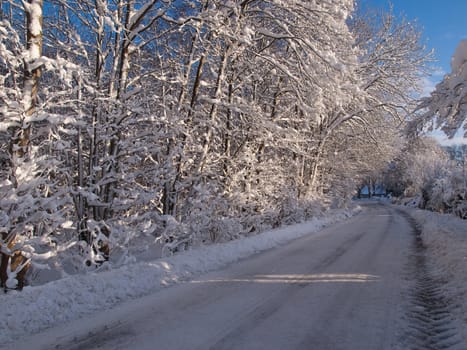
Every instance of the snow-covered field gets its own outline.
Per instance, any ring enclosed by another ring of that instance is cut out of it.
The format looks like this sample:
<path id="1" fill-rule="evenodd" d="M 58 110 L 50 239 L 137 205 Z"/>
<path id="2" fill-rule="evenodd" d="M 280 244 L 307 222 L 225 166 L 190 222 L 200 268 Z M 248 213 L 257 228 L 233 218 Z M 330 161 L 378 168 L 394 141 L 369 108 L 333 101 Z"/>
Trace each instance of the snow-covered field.
<path id="1" fill-rule="evenodd" d="M 463 338 L 467 340 L 467 220 L 460 219 L 452 215 L 442 214 L 416 209 L 408 209 L 411 216 L 417 221 L 421 228 L 423 241 L 426 246 L 429 257 L 435 277 L 446 283 L 442 287 L 446 296 L 458 304 L 454 310 L 456 318 L 465 324 L 460 328 L 464 331 Z"/>
<path id="2" fill-rule="evenodd" d="M 0 321 L 0 344 L 4 344 L 64 322 L 68 322 L 88 314 L 104 311 L 119 303 L 152 293 L 166 286 L 189 279 L 206 272 L 215 270 L 258 252 L 266 250 L 303 236 L 318 232 L 324 227 L 347 218 L 359 212 L 361 208 L 357 207 L 351 210 L 330 210 L 324 217 L 313 219 L 307 222 L 270 231 L 254 236 L 225 243 L 201 247 L 167 258 L 127 265 L 118 269 L 68 277 L 35 287 L 27 287 L 21 292 L 10 292 L 0 297 L 0 307 L 2 314 Z"/>

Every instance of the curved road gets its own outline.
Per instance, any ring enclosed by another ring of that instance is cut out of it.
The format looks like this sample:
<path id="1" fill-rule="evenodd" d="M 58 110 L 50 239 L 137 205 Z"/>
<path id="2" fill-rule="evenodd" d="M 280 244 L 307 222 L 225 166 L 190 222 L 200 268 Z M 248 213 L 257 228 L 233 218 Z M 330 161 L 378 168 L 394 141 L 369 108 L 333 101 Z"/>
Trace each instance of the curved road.
<path id="1" fill-rule="evenodd" d="M 408 260 L 414 238 L 410 223 L 392 207 L 376 203 L 367 205 L 362 214 L 323 230 L 319 234 L 299 239 L 285 246 L 262 253 L 224 269 L 189 282 L 167 288 L 152 295 L 130 302 L 96 317 L 78 321 L 33 337 L 25 342 L 23 346 L 34 344 L 36 349 L 109 349 L 148 349 L 315 349 L 320 350 L 359 349 L 405 349 L 406 296 L 408 285 Z"/>

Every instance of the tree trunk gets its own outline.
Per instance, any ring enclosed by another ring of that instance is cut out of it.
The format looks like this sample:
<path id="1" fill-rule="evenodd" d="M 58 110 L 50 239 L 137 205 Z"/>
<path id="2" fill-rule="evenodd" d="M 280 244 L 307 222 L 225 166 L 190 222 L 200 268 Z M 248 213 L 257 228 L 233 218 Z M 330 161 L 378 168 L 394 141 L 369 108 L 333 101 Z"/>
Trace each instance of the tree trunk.
<path id="1" fill-rule="evenodd" d="M 230 53 L 230 47 L 226 47 L 221 58 L 221 62 L 218 71 L 215 90 L 214 97 L 214 102 L 211 107 L 209 115 L 209 119 L 210 123 L 206 132 L 204 142 L 202 155 L 199 163 L 198 172 L 201 173 L 206 164 L 208 154 L 210 149 L 214 131 L 214 125 L 217 119 L 218 109 L 219 109 L 217 101 L 222 97 L 222 87 L 224 79 L 228 61 Z"/>
<path id="2" fill-rule="evenodd" d="M 24 80 L 22 101 L 23 107 L 23 115 L 20 122 L 13 134 L 10 142 L 11 164 L 12 169 L 11 178 L 14 187 L 18 188 L 19 184 L 16 175 L 16 170 L 19 164 L 26 162 L 29 155 L 29 151 L 31 132 L 31 118 L 34 114 L 36 110 L 39 82 L 41 75 L 41 67 L 35 63 L 42 57 L 42 34 L 43 18 L 42 14 L 43 4 L 43 0 L 34 0 L 22 1 L 26 15 L 26 39 L 27 39 L 24 63 Z M 11 252 L 7 252 L 14 244 L 16 237 L 16 233 L 11 232 L 7 235 L 2 233 L 2 245 L 0 269 L 0 278 L 2 286 L 4 286 L 8 277 L 8 269 L 11 265 L 12 261 L 12 256 Z"/>
<path id="3" fill-rule="evenodd" d="M 24 78 L 22 102 L 23 106 L 23 116 L 21 120 L 21 124 L 16 129 L 13 135 L 11 143 L 11 150 L 13 158 L 22 158 L 26 157 L 29 151 L 31 128 L 31 118 L 35 111 L 37 103 L 37 98 L 39 85 L 39 81 L 41 76 L 41 67 L 34 64 L 42 57 L 42 24 L 43 18 L 42 16 L 43 0 L 29 0 L 28 2 L 23 1 L 27 21 L 26 48 L 24 63 Z M 13 183 L 17 185 L 15 178 Z M 16 162 L 13 160 L 14 168 Z"/>
<path id="4" fill-rule="evenodd" d="M 315 157 L 313 160 L 312 170 L 311 173 L 310 182 L 308 186 L 308 194 L 310 195 L 316 191 L 319 174 L 319 169 L 321 160 L 323 156 L 324 147 L 326 142 L 327 137 L 325 135 L 320 141 L 318 145 L 317 149 L 315 153 Z"/>

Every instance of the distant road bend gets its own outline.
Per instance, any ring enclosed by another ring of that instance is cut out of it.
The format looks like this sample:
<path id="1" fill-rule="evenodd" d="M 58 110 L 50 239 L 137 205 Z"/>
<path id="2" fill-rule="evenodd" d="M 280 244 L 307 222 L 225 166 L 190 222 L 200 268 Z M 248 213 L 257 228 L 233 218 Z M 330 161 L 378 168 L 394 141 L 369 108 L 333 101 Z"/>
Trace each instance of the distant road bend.
<path id="1" fill-rule="evenodd" d="M 449 306 L 437 293 L 436 282 L 431 280 L 425 265 L 422 248 L 416 246 L 417 225 L 407 215 L 393 207 L 375 202 L 366 204 L 362 213 L 344 222 L 332 226 L 318 233 L 296 240 L 285 246 L 262 253 L 232 265 L 223 270 L 205 275 L 192 281 L 166 288 L 152 295 L 127 303 L 93 318 L 81 320 L 39 334 L 19 345 L 19 349 L 35 344 L 34 349 L 100 350 L 133 349 L 144 350 L 165 349 L 264 349 L 369 350 L 398 349 L 462 349 L 455 328 L 449 325 Z"/>

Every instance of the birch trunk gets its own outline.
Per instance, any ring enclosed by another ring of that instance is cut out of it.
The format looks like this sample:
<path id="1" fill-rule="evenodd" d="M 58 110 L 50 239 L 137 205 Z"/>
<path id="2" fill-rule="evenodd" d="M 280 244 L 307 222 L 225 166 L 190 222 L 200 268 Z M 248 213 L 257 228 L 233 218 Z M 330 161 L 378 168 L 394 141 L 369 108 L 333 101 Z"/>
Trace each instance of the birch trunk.
<path id="1" fill-rule="evenodd" d="M 38 61 L 42 55 L 42 18 L 43 0 L 32 0 L 26 1 L 22 1 L 27 21 L 26 46 L 24 62 L 24 80 L 22 101 L 23 107 L 23 115 L 18 126 L 13 135 L 11 142 L 12 172 L 11 178 L 15 188 L 19 186 L 16 176 L 16 168 L 26 162 L 29 152 L 29 148 L 31 133 L 31 118 L 35 112 L 41 71 Z M 1 273 L 0 284 L 5 287 L 7 282 L 10 271 L 7 269 L 10 267 L 13 255 L 9 250 L 13 247 L 16 239 L 16 233 L 13 229 L 5 238 L 2 234 L 0 246 L 6 243 L 7 247 L 2 247 L 1 255 L 0 269 Z M 24 270 L 22 266 L 19 271 Z"/>
<path id="2" fill-rule="evenodd" d="M 13 147 L 14 155 L 21 158 L 27 155 L 29 150 L 31 127 L 31 118 L 34 114 L 37 103 L 37 99 L 41 69 L 37 62 L 42 57 L 42 46 L 43 18 L 42 14 L 43 4 L 43 0 L 30 0 L 26 2 L 23 0 L 23 4 L 26 15 L 27 23 L 27 40 L 24 64 L 24 80 L 22 101 L 24 114 L 20 125 L 13 138 Z"/>

